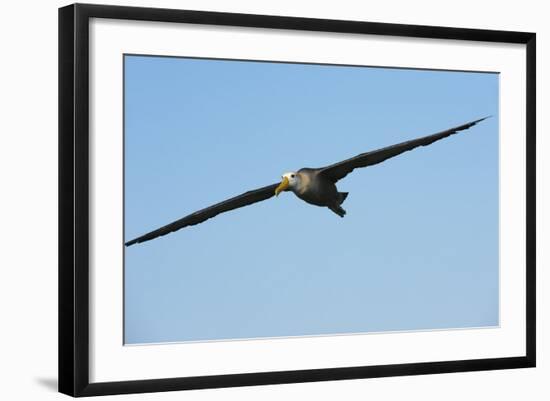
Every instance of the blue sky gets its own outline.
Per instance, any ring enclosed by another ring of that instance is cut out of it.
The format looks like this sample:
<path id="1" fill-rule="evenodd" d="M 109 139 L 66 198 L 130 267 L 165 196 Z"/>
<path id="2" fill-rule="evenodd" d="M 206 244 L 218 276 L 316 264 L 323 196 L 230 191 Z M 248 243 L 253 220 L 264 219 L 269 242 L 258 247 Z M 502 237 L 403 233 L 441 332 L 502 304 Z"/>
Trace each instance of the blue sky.
<path id="1" fill-rule="evenodd" d="M 363 152 L 432 133 L 488 115 L 494 117 L 465 132 L 402 155 L 378 165 L 356 171 L 338 183 L 339 189 L 350 193 L 343 207 L 349 212 L 343 220 L 327 209 L 308 205 L 290 193 L 216 217 L 201 224 L 125 249 L 125 343 L 195 341 L 382 331 L 458 328 L 498 325 L 498 74 L 155 57 L 125 56 L 125 237 L 126 241 L 204 207 L 246 191 L 280 181 L 281 173 L 305 167 L 321 167 Z"/>

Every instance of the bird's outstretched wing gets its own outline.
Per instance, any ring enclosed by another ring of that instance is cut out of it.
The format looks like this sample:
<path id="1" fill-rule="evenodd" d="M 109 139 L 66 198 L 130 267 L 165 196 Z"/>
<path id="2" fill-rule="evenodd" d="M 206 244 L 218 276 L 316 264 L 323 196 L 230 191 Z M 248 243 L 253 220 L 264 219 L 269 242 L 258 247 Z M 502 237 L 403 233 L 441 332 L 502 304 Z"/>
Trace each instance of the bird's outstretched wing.
<path id="1" fill-rule="evenodd" d="M 420 146 L 426 146 L 434 142 L 467 129 L 488 118 L 489 117 L 485 117 L 435 134 L 434 134 L 415 139 L 400 143 L 376 150 L 360 154 L 356 156 L 346 160 L 318 169 L 320 173 L 335 183 L 357 168 L 365 167 L 377 164 L 402 153 L 413 149 Z"/>
<path id="2" fill-rule="evenodd" d="M 218 203 L 188 215 L 180 219 L 141 236 L 131 240 L 125 243 L 126 246 L 144 242 L 170 233 L 178 230 L 184 227 L 198 224 L 219 214 L 265 200 L 269 199 L 275 195 L 275 190 L 279 184 L 277 183 L 267 186 L 246 192 L 240 195 Z"/>

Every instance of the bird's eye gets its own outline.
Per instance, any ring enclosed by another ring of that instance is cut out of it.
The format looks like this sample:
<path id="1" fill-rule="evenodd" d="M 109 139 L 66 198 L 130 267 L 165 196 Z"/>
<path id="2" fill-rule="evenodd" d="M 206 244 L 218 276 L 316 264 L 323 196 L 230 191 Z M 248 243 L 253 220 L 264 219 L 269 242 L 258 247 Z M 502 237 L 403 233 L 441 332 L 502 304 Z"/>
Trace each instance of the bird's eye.
<path id="1" fill-rule="evenodd" d="M 296 176 L 293 174 L 292 173 L 291 178 L 294 178 Z"/>

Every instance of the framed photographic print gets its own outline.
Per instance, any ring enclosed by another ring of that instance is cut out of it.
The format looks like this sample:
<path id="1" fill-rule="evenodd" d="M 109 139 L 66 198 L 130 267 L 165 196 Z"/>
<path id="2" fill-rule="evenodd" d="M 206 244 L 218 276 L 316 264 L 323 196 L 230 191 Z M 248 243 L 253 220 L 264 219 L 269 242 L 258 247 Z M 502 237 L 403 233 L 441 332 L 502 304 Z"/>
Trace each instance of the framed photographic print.
<path id="1" fill-rule="evenodd" d="M 84 396 L 530 367 L 535 366 L 535 33 L 531 33 L 194 11 L 77 4 L 59 9 L 59 390 L 73 396 Z"/>

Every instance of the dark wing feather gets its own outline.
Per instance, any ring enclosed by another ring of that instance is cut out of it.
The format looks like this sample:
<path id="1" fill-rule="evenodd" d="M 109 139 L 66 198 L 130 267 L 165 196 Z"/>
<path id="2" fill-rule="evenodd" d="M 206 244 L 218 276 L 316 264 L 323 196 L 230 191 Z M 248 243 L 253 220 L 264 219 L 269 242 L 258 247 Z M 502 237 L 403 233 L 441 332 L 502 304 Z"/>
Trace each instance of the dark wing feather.
<path id="1" fill-rule="evenodd" d="M 216 204 L 188 215 L 174 222 L 136 238 L 130 241 L 126 242 L 126 246 L 144 242 L 173 232 L 185 227 L 198 224 L 219 214 L 235 209 L 239 208 L 268 199 L 275 195 L 275 190 L 279 184 L 274 184 L 247 192 Z"/>
<path id="2" fill-rule="evenodd" d="M 360 154 L 354 157 L 320 169 L 319 172 L 335 183 L 357 168 L 365 167 L 377 164 L 402 153 L 413 149 L 420 146 L 426 146 L 431 144 L 436 141 L 454 134 L 458 132 L 469 128 L 484 120 L 489 117 L 485 117 L 438 133 L 415 139 L 372 151 Z"/>

